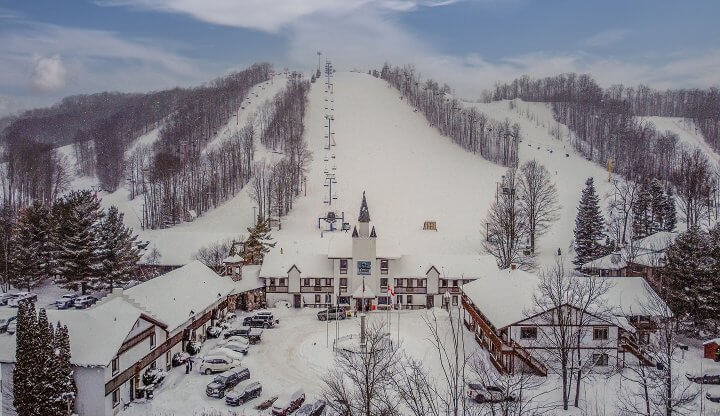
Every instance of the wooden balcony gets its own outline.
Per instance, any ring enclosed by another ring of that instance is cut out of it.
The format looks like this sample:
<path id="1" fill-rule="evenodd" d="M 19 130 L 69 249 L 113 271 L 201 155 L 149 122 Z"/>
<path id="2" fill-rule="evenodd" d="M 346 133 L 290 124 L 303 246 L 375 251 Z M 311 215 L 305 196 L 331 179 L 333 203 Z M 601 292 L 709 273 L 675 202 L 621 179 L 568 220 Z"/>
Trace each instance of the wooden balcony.
<path id="1" fill-rule="evenodd" d="M 333 286 L 316 286 L 312 285 L 314 286 L 301 286 L 300 288 L 300 292 L 303 293 L 334 293 Z"/>
<path id="2" fill-rule="evenodd" d="M 423 294 L 427 293 L 427 288 L 425 287 L 396 287 L 395 289 L 395 293 L 400 294 Z"/>
<path id="3" fill-rule="evenodd" d="M 449 292 L 452 294 L 460 294 L 461 292 L 460 287 L 448 286 L 450 287 L 439 287 L 439 289 L 438 293 L 441 294 L 445 294 L 443 293 Z"/>
<path id="4" fill-rule="evenodd" d="M 266 286 L 266 291 L 270 293 L 287 293 L 288 291 L 288 286 L 277 286 L 274 285 L 270 286 Z"/>

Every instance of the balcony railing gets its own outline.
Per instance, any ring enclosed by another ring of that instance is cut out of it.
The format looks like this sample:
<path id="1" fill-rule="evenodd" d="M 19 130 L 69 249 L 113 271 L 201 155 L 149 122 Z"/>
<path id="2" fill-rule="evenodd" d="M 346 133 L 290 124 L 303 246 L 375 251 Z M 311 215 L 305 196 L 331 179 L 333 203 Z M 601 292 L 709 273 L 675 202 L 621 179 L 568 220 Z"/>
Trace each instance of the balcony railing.
<path id="1" fill-rule="evenodd" d="M 395 287 L 395 292 L 399 294 L 423 294 L 427 293 L 427 288 L 425 287 Z"/>
<path id="2" fill-rule="evenodd" d="M 267 292 L 282 293 L 287 293 L 288 291 L 288 286 L 282 286 L 270 285 L 272 286 L 267 286 L 266 289 Z"/>
<path id="3" fill-rule="evenodd" d="M 460 292 L 460 287 L 457 287 L 451 286 L 449 287 L 439 287 L 439 294 L 443 294 L 449 291 L 450 293 L 455 294 L 459 294 Z"/>
<path id="4" fill-rule="evenodd" d="M 333 286 L 316 286 L 313 285 L 309 286 L 301 286 L 300 288 L 300 292 L 303 293 L 333 293 Z"/>

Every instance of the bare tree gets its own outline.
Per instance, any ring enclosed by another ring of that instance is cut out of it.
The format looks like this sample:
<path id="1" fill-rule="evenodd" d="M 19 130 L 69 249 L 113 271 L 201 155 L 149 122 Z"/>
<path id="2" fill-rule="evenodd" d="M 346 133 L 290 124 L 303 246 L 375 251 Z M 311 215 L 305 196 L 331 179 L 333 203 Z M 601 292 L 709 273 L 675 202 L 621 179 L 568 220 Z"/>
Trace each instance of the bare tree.
<path id="1" fill-rule="evenodd" d="M 561 208 L 558 202 L 557 190 L 555 185 L 550 179 L 550 175 L 546 168 L 535 160 L 531 160 L 524 163 L 521 167 L 518 182 L 518 196 L 521 210 L 527 221 L 527 230 L 531 252 L 534 253 L 536 238 L 545 233 L 552 223 L 559 218 L 558 212 Z"/>
<path id="2" fill-rule="evenodd" d="M 522 244 L 527 233 L 527 227 L 523 219 L 523 213 L 516 195 L 517 191 L 516 174 L 515 169 L 509 169 L 504 177 L 495 202 L 491 205 L 486 221 L 485 238 L 483 242 L 483 248 L 496 259 L 498 266 L 502 269 L 509 268 L 513 262 L 527 267 L 531 260 L 524 255 Z"/>
<path id="3" fill-rule="evenodd" d="M 372 326 L 366 331 L 365 345 L 348 348 L 335 348 L 335 364 L 323 378 L 324 387 L 323 394 L 327 400 L 339 403 L 344 407 L 343 413 L 352 416 L 358 415 L 369 416 L 389 416 L 398 415 L 398 401 L 393 392 L 393 378 L 397 371 L 400 355 L 399 348 L 393 345 L 383 326 L 377 324 Z"/>
<path id="4" fill-rule="evenodd" d="M 195 259 L 199 260 L 212 269 L 217 273 L 221 273 L 224 267 L 223 260 L 229 256 L 230 250 L 235 240 L 231 239 L 224 239 L 226 240 L 217 241 L 201 248 L 193 255 Z M 239 241 L 244 240 L 241 236 Z"/>
<path id="5" fill-rule="evenodd" d="M 420 361 L 405 354 L 392 379 L 393 387 L 405 409 L 405 412 L 414 416 L 444 416 L 440 395 L 436 386 L 435 381 Z"/>
<path id="6" fill-rule="evenodd" d="M 619 244 L 625 244 L 628 240 L 628 231 L 632 231 L 632 227 L 629 226 L 631 221 L 632 211 L 636 195 L 640 186 L 638 181 L 627 180 L 615 178 L 612 182 L 613 189 L 608 197 L 609 215 L 610 219 L 608 223 L 609 231 L 615 235 L 615 241 Z"/>

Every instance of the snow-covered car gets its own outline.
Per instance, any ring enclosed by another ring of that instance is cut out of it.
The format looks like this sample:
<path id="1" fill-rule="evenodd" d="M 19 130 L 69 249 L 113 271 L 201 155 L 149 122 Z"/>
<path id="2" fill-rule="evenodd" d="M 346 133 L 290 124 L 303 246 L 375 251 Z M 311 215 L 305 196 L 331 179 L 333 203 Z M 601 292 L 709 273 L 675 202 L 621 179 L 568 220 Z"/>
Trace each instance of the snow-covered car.
<path id="1" fill-rule="evenodd" d="M 209 355 L 204 357 L 198 369 L 200 373 L 206 374 L 217 373 L 227 371 L 239 365 L 240 363 L 224 355 Z"/>
<path id="2" fill-rule="evenodd" d="M 694 376 L 689 373 L 686 373 L 686 377 L 689 381 L 702 384 L 720 385 L 720 373 L 716 372 L 711 373 L 706 373 L 700 376 Z"/>
<path id="3" fill-rule="evenodd" d="M 225 347 L 217 347 L 209 352 L 208 355 L 216 356 L 220 355 L 228 357 L 233 360 L 242 361 L 244 354 Z"/>
<path id="4" fill-rule="evenodd" d="M 253 382 L 244 386 L 239 386 L 230 391 L 226 393 L 225 400 L 226 404 L 233 406 L 238 406 L 258 397 L 262 394 L 262 386 L 260 382 Z"/>
<path id="5" fill-rule="evenodd" d="M 210 338 L 218 338 L 222 332 L 222 328 L 218 326 L 212 326 L 207 329 L 207 337 Z"/>
<path id="6" fill-rule="evenodd" d="M 210 397 L 223 398 L 227 392 L 233 388 L 241 382 L 250 378 L 250 373 L 249 369 L 242 367 L 237 368 L 226 371 L 216 376 L 206 387 L 206 395 Z"/>
<path id="7" fill-rule="evenodd" d="M 7 305 L 9 300 L 17 296 L 17 293 L 2 293 L 4 294 L 0 295 L 0 306 L 2 306 Z"/>
<path id="8" fill-rule="evenodd" d="M 248 337 L 238 336 L 231 336 L 222 340 L 218 341 L 218 345 L 225 345 L 229 343 L 233 343 L 246 346 L 249 347 L 249 342 L 247 338 Z"/>
<path id="9" fill-rule="evenodd" d="M 302 405 L 305 400 L 305 395 L 304 390 L 300 389 L 291 394 L 280 396 L 275 402 L 272 407 L 272 414 L 276 416 L 286 416 L 290 414 L 296 410 Z"/>
<path id="10" fill-rule="evenodd" d="M 186 352 L 178 352 L 174 354 L 173 354 L 171 362 L 172 367 L 177 367 L 185 364 L 190 357 L 190 355 Z"/>
<path id="11" fill-rule="evenodd" d="M 327 403 L 321 399 L 311 403 L 305 403 L 299 408 L 295 414 L 295 416 L 318 416 L 322 415 L 324 409 Z"/>
<path id="12" fill-rule="evenodd" d="M 0 333 L 2 333 L 7 332 L 8 328 L 8 327 L 12 322 L 16 320 L 17 316 L 10 316 L 12 317 L 5 318 L 1 318 L 0 321 Z"/>
<path id="13" fill-rule="evenodd" d="M 470 383 L 468 386 L 468 397 L 478 403 L 495 403 L 508 401 L 512 401 L 515 399 L 511 396 L 506 394 L 502 388 L 495 386 L 476 383 Z"/>
<path id="14" fill-rule="evenodd" d="M 60 297 L 53 302 L 54 306 L 58 309 L 68 309 L 74 307 L 74 302 L 78 295 L 74 294 L 65 294 Z"/>
<path id="15" fill-rule="evenodd" d="M 224 322 L 230 322 L 236 319 L 237 317 L 238 316 L 234 313 L 230 312 L 226 314 L 223 319 Z"/>
<path id="16" fill-rule="evenodd" d="M 714 395 L 709 392 L 707 392 L 706 395 L 706 399 L 712 402 L 716 403 L 720 403 L 720 395 Z"/>
<path id="17" fill-rule="evenodd" d="M 225 339 L 236 336 L 239 336 L 247 338 L 251 329 L 249 326 L 241 326 L 240 328 L 232 329 L 226 331 L 223 335 Z"/>
<path id="18" fill-rule="evenodd" d="M 273 316 L 272 312 L 266 311 L 260 311 L 255 314 L 255 316 L 267 321 L 271 321 L 274 325 L 279 324 L 279 319 L 275 319 L 274 314 Z"/>
<path id="19" fill-rule="evenodd" d="M 9 299 L 7 305 L 11 307 L 18 307 L 20 303 L 27 302 L 37 302 L 37 294 L 29 292 L 18 292 L 15 297 Z"/>
<path id="20" fill-rule="evenodd" d="M 246 342 L 245 344 L 241 343 L 230 342 L 222 345 L 222 348 L 226 348 L 241 354 L 246 355 L 247 355 L 249 346 Z"/>
<path id="21" fill-rule="evenodd" d="M 8 323 L 6 330 L 7 333 L 12 335 L 13 334 L 16 332 L 17 326 L 17 319 L 15 319 Z"/>
<path id="22" fill-rule="evenodd" d="M 93 296 L 89 295 L 81 295 L 83 296 L 78 296 L 74 301 L 74 307 L 77 309 L 85 309 L 97 302 L 97 298 Z"/>

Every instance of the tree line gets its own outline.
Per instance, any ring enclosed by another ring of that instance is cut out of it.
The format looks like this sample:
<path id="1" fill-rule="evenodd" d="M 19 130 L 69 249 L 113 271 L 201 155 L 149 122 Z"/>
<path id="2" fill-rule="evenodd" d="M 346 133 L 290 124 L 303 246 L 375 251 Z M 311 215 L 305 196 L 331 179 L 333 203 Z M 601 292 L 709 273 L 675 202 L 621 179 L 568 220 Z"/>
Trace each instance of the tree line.
<path id="1" fill-rule="evenodd" d="M 708 160 L 701 150 L 691 148 L 681 142 L 673 132 L 658 132 L 651 123 L 636 120 L 637 115 L 681 116 L 693 118 L 698 126 L 705 126 L 703 131 L 706 141 L 714 146 L 717 137 L 704 133 L 716 129 L 720 113 L 717 89 L 701 90 L 669 90 L 661 93 L 640 85 L 637 89 L 616 85 L 604 90 L 587 74 L 563 74 L 556 76 L 533 80 L 526 76 L 507 84 L 499 84 L 485 97 L 493 100 L 519 98 L 524 100 L 551 102 L 555 119 L 568 126 L 572 133 L 571 138 L 574 147 L 589 160 L 608 166 L 628 180 L 646 182 L 657 178 L 665 188 L 673 187 L 688 227 L 706 219 L 709 224 L 717 220 L 720 197 L 720 173 Z"/>
<path id="2" fill-rule="evenodd" d="M 7 291 L 11 286 L 30 291 L 50 279 L 65 289 L 85 292 L 87 289 L 104 290 L 123 285 L 132 279 L 139 256 L 132 230 L 123 224 L 123 214 L 111 206 L 106 212 L 101 209 L 99 199 L 89 191 L 75 191 L 55 201 L 52 205 L 44 205 L 37 201 L 13 215 L 13 211 L 5 207 L 0 218 L 0 275 L 3 291 Z"/>
<path id="3" fill-rule="evenodd" d="M 457 98 L 451 96 L 450 88 L 446 83 L 441 87 L 436 81 L 429 79 L 422 81 L 413 66 L 390 67 L 386 62 L 378 75 L 401 92 L 402 96 L 411 105 L 422 112 L 432 127 L 436 127 L 442 134 L 448 136 L 457 144 L 469 151 L 479 154 L 486 159 L 504 166 L 518 167 L 518 144 L 521 139 L 519 125 L 510 123 L 506 120 L 502 122 L 492 120 L 474 108 L 465 108 Z"/>

